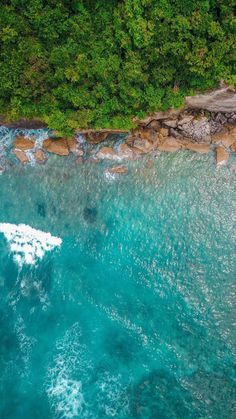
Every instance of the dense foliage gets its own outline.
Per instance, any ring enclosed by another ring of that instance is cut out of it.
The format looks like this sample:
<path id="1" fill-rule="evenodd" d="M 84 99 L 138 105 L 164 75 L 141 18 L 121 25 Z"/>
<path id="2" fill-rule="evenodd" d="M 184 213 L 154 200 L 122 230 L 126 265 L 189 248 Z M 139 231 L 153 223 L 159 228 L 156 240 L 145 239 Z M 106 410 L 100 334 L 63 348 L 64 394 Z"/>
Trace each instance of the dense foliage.
<path id="1" fill-rule="evenodd" d="M 185 94 L 214 86 L 222 78 L 233 84 L 235 80 L 235 32 L 236 20 L 234 14 L 235 0 L 26 0 L 1 0 L 0 11 L 0 112 L 11 118 L 28 117 L 42 117 L 52 128 L 64 131 L 88 126 L 126 128 L 131 126 L 133 117 L 152 111 L 180 105 Z"/>

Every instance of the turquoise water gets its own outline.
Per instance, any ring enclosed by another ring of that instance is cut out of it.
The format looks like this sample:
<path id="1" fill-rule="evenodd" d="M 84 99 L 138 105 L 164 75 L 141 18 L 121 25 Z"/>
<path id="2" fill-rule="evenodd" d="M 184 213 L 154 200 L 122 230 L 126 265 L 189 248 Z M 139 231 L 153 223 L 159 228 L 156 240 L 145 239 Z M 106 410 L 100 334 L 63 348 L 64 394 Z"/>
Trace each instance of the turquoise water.
<path id="1" fill-rule="evenodd" d="M 0 224 L 0 240 L 0 417 L 4 419 L 53 418 L 133 418 L 152 419 L 197 418 L 230 419 L 235 417 L 235 290 L 236 266 L 235 257 L 236 219 L 235 160 L 232 155 L 228 166 L 216 169 L 213 154 L 197 155 L 187 151 L 145 158 L 129 163 L 129 175 L 107 177 L 105 170 L 108 163 L 75 165 L 75 157 L 63 158 L 52 156 L 45 165 L 19 166 L 12 156 L 11 168 L 0 176 Z M 45 250 L 40 232 L 49 232 L 57 242 Z M 36 245 L 41 239 L 41 257 L 35 254 Z M 27 236 L 20 224 L 25 224 L 33 229 Z M 29 243 L 22 253 L 18 247 L 25 241 Z M 11 133 L 4 131 L 6 145 Z"/>

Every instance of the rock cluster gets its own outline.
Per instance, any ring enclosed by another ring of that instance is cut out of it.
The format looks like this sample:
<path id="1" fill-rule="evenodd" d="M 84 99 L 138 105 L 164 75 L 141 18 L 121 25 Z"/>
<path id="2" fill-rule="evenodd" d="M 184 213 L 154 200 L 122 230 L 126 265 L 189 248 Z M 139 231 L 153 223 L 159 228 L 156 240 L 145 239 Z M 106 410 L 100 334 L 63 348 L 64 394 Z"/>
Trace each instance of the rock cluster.
<path id="1" fill-rule="evenodd" d="M 84 139 L 82 142 L 74 138 L 67 139 L 63 138 L 49 138 L 44 141 L 42 147 L 38 148 L 35 140 L 20 136 L 16 137 L 13 151 L 16 156 L 23 164 L 29 162 L 30 152 L 38 162 L 43 163 L 46 159 L 49 152 L 61 156 L 67 156 L 71 153 L 77 156 L 76 164 L 81 164 L 85 161 L 84 153 L 87 157 L 86 161 L 97 163 L 103 160 L 118 162 L 136 159 L 143 155 L 151 153 L 170 152 L 176 152 L 182 149 L 200 153 L 208 153 L 211 148 L 215 150 L 217 165 L 221 165 L 228 160 L 230 153 L 236 153 L 236 93 L 234 89 L 223 86 L 222 88 L 204 95 L 199 95 L 192 97 L 187 97 L 183 108 L 176 111 L 172 109 L 165 112 L 156 112 L 142 120 L 135 120 L 137 127 L 128 133 L 121 130 L 110 130 L 106 129 L 98 131 L 86 130 L 80 132 Z M 114 166 L 107 170 L 111 173 L 124 174 L 128 169 L 124 166 Z M 114 145 L 110 140 L 114 134 L 126 134 L 123 142 Z"/>
<path id="2" fill-rule="evenodd" d="M 37 162 L 41 163 L 45 162 L 46 158 L 46 153 L 52 153 L 61 156 L 67 156 L 72 153 L 78 156 L 83 156 L 83 151 L 79 148 L 79 144 L 75 138 L 63 139 L 65 138 L 49 138 L 43 141 L 42 149 L 38 147 L 34 139 L 25 137 L 20 135 L 16 136 L 13 147 L 13 152 L 21 163 L 24 164 L 30 161 L 28 152 L 31 151 L 34 157 Z"/>

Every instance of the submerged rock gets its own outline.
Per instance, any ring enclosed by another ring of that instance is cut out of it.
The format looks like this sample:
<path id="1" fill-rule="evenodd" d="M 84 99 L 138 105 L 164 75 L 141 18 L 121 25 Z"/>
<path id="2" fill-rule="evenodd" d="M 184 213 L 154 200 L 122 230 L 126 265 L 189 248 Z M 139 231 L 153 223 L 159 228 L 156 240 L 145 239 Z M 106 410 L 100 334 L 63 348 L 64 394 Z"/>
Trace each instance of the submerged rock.
<path id="1" fill-rule="evenodd" d="M 107 146 L 103 147 L 102 147 L 97 154 L 97 157 L 101 159 L 111 159 L 109 160 L 119 159 L 119 156 L 117 152 L 111 147 L 105 147 Z"/>
<path id="2" fill-rule="evenodd" d="M 46 204 L 43 202 L 39 202 L 36 204 L 37 210 L 37 212 L 40 216 L 45 218 L 46 216 Z"/>
<path id="3" fill-rule="evenodd" d="M 114 174 L 124 174 L 128 173 L 128 168 L 126 166 L 120 165 L 118 166 L 109 167 L 107 170 L 107 172 Z"/>
<path id="4" fill-rule="evenodd" d="M 14 148 L 17 149 L 25 151 L 34 148 L 35 142 L 34 140 L 27 138 L 23 136 L 17 136 L 14 143 Z"/>
<path id="5" fill-rule="evenodd" d="M 221 165 L 225 164 L 228 160 L 229 156 L 229 154 L 223 147 L 219 146 L 217 147 L 216 148 L 216 161 L 217 165 Z"/>
<path id="6" fill-rule="evenodd" d="M 14 149 L 13 152 L 16 156 L 19 161 L 23 164 L 24 164 L 28 162 L 29 162 L 29 161 L 28 157 L 24 151 L 20 150 L 18 150 Z"/>
<path id="7" fill-rule="evenodd" d="M 69 150 L 67 140 L 63 138 L 57 139 L 49 139 L 51 138 L 47 139 L 43 142 L 43 148 L 47 151 L 61 156 L 65 156 L 69 155 Z"/>
<path id="8" fill-rule="evenodd" d="M 86 221 L 90 223 L 94 223 L 96 221 L 97 217 L 97 209 L 94 207 L 85 207 L 83 211 L 83 216 Z"/>

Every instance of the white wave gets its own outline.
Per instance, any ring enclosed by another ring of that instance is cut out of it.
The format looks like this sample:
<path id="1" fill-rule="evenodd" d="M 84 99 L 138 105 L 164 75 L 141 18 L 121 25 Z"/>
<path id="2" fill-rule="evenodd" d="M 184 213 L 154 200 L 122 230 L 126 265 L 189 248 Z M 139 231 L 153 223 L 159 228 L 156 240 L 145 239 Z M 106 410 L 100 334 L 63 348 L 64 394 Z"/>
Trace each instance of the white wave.
<path id="1" fill-rule="evenodd" d="M 52 361 L 52 364 L 48 366 L 46 382 L 46 390 L 49 400 L 52 411 L 53 410 L 55 418 L 63 418 L 67 419 L 74 418 L 87 418 L 88 416 L 87 406 L 85 400 L 83 392 L 83 387 L 87 380 L 87 375 L 91 369 L 89 361 L 87 357 L 87 349 L 84 345 L 80 343 L 81 332 L 78 324 L 76 322 L 72 327 L 68 329 L 63 337 L 56 342 L 56 350 L 57 354 Z"/>
<path id="2" fill-rule="evenodd" d="M 61 238 L 53 236 L 49 233 L 44 232 L 33 228 L 27 225 L 23 224 L 15 225 L 17 224 L 4 223 L 0 223 L 0 233 L 3 233 L 9 244 L 10 251 L 13 252 L 15 261 L 20 267 L 24 264 L 33 265 L 37 262 L 38 259 L 42 259 L 45 253 L 45 252 L 53 250 L 55 247 L 60 246 L 62 242 Z"/>
<path id="3" fill-rule="evenodd" d="M 56 412 L 60 417 L 67 418 L 73 418 L 77 417 L 82 414 L 84 403 L 84 398 L 82 392 L 82 385 L 80 381 L 73 380 L 69 379 L 66 375 L 60 374 L 52 387 L 48 389 L 48 396 L 56 399 L 56 406 L 54 406 Z"/>

